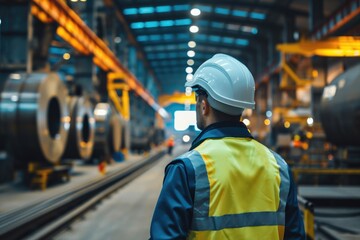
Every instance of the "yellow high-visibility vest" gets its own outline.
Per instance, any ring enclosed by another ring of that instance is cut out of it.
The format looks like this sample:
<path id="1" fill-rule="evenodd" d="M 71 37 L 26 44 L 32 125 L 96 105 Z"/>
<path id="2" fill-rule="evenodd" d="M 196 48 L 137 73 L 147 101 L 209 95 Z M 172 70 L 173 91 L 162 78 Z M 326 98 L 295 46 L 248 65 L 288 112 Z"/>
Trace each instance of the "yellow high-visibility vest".
<path id="1" fill-rule="evenodd" d="M 253 139 L 249 138 L 226 137 L 219 139 L 207 139 L 194 149 L 181 157 L 189 158 L 195 172 L 195 186 L 194 203 L 192 224 L 188 239 L 215 240 L 227 239 L 272 240 L 283 239 L 285 226 L 285 208 L 290 185 L 290 179 L 287 165 L 281 157 Z"/>

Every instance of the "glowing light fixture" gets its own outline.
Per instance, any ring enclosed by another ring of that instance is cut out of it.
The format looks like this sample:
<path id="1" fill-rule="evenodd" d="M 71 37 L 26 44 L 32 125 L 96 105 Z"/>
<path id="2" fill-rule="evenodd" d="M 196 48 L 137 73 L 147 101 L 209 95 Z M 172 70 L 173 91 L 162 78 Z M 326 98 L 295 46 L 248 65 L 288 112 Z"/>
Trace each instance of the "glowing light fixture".
<path id="1" fill-rule="evenodd" d="M 271 122 L 270 121 L 269 119 L 265 119 L 264 122 L 265 125 L 268 126 L 269 126 Z"/>
<path id="2" fill-rule="evenodd" d="M 194 25 L 189 28 L 190 32 L 195 33 L 197 33 L 199 31 L 199 27 Z"/>
<path id="3" fill-rule="evenodd" d="M 191 81 L 193 78 L 193 74 L 187 74 L 186 79 L 187 81 Z"/>
<path id="4" fill-rule="evenodd" d="M 190 41 L 189 40 L 188 45 L 190 48 L 195 48 L 196 46 L 196 42 L 194 41 Z"/>
<path id="5" fill-rule="evenodd" d="M 65 60 L 69 60 L 71 56 L 69 53 L 64 53 L 63 56 L 64 61 Z"/>
<path id="6" fill-rule="evenodd" d="M 309 140 L 310 139 L 313 137 L 313 133 L 308 131 L 306 134 L 306 136 Z"/>
<path id="7" fill-rule="evenodd" d="M 185 90 L 185 95 L 187 96 L 191 96 L 192 92 L 192 88 L 190 87 L 186 87 Z"/>
<path id="8" fill-rule="evenodd" d="M 184 135 L 182 139 L 185 143 L 189 142 L 190 140 L 190 136 L 188 135 Z"/>
<path id="9" fill-rule="evenodd" d="M 191 15 L 195 16 L 199 16 L 201 14 L 201 10 L 197 8 L 193 8 L 193 10 L 192 8 L 190 12 L 191 14 Z"/>
<path id="10" fill-rule="evenodd" d="M 307 117 L 307 124 L 310 126 L 312 126 L 314 121 L 313 118 L 309 117 L 308 119 Z"/>
<path id="11" fill-rule="evenodd" d="M 287 128 L 289 128 L 291 125 L 289 121 L 285 121 L 284 123 L 284 127 Z"/>
<path id="12" fill-rule="evenodd" d="M 188 57 L 194 57 L 195 55 L 195 51 L 191 50 L 190 49 L 187 53 Z"/>
<path id="13" fill-rule="evenodd" d="M 193 59 L 189 59 L 188 61 L 187 59 L 187 64 L 190 66 L 194 65 L 194 60 Z"/>
<path id="14" fill-rule="evenodd" d="M 193 68 L 191 67 L 187 67 L 185 71 L 187 71 L 185 72 L 189 74 L 193 72 Z"/>

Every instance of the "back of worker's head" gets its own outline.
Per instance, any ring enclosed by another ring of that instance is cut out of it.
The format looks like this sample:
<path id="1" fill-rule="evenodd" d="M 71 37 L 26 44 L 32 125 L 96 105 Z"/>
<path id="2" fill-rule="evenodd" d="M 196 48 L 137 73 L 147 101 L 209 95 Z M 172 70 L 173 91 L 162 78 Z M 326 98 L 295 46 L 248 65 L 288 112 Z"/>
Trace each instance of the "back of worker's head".
<path id="1" fill-rule="evenodd" d="M 211 107 L 221 112 L 231 115 L 241 115 L 243 110 L 246 108 L 254 109 L 255 106 L 254 97 L 255 88 L 254 79 L 251 73 L 247 67 L 239 61 L 229 55 L 223 54 L 217 54 L 203 63 L 197 70 L 194 75 L 193 80 L 186 83 L 185 87 L 191 87 L 194 89 L 199 88 L 204 90 L 207 94 L 208 101 Z"/>

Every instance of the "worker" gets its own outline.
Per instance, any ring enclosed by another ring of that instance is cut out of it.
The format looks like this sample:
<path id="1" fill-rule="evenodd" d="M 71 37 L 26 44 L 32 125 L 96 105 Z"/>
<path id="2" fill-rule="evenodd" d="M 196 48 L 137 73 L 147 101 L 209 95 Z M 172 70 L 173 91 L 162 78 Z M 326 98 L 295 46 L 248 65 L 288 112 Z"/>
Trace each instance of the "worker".
<path id="1" fill-rule="evenodd" d="M 168 140 L 167 142 L 168 154 L 171 155 L 172 155 L 172 151 L 175 144 L 174 137 L 175 136 L 171 136 Z"/>
<path id="2" fill-rule="evenodd" d="M 279 155 L 253 139 L 245 125 L 240 120 L 243 110 L 255 107 L 254 96 L 255 89 L 253 76 L 245 65 L 229 55 L 221 54 L 216 54 L 200 66 L 195 73 L 193 79 L 184 85 L 190 87 L 195 91 L 197 128 L 203 130 L 192 143 L 190 151 L 176 158 L 167 165 L 162 188 L 153 215 L 150 230 L 150 239 L 201 239 L 205 240 L 240 239 L 305 239 L 304 226 L 298 205 L 296 187 L 292 179 L 290 170 L 286 163 Z"/>

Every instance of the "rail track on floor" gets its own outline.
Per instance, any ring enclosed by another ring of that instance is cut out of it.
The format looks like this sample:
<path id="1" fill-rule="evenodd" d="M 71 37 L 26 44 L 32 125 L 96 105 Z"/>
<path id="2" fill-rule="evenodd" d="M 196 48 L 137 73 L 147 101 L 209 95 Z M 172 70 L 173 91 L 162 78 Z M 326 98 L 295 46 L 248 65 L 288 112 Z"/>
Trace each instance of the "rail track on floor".
<path id="1" fill-rule="evenodd" d="M 29 206 L 22 207 L 0 215 L 0 239 L 5 239 L 9 240 L 16 239 L 50 239 L 64 229 L 68 228 L 76 219 L 78 219 L 88 211 L 92 209 L 104 199 L 149 169 L 165 154 L 165 150 L 160 150 L 152 155 L 137 161 L 119 170 L 109 173 L 101 179 L 97 179 L 89 182 L 81 186 L 76 187 L 63 193 L 42 201 L 33 204 Z"/>

